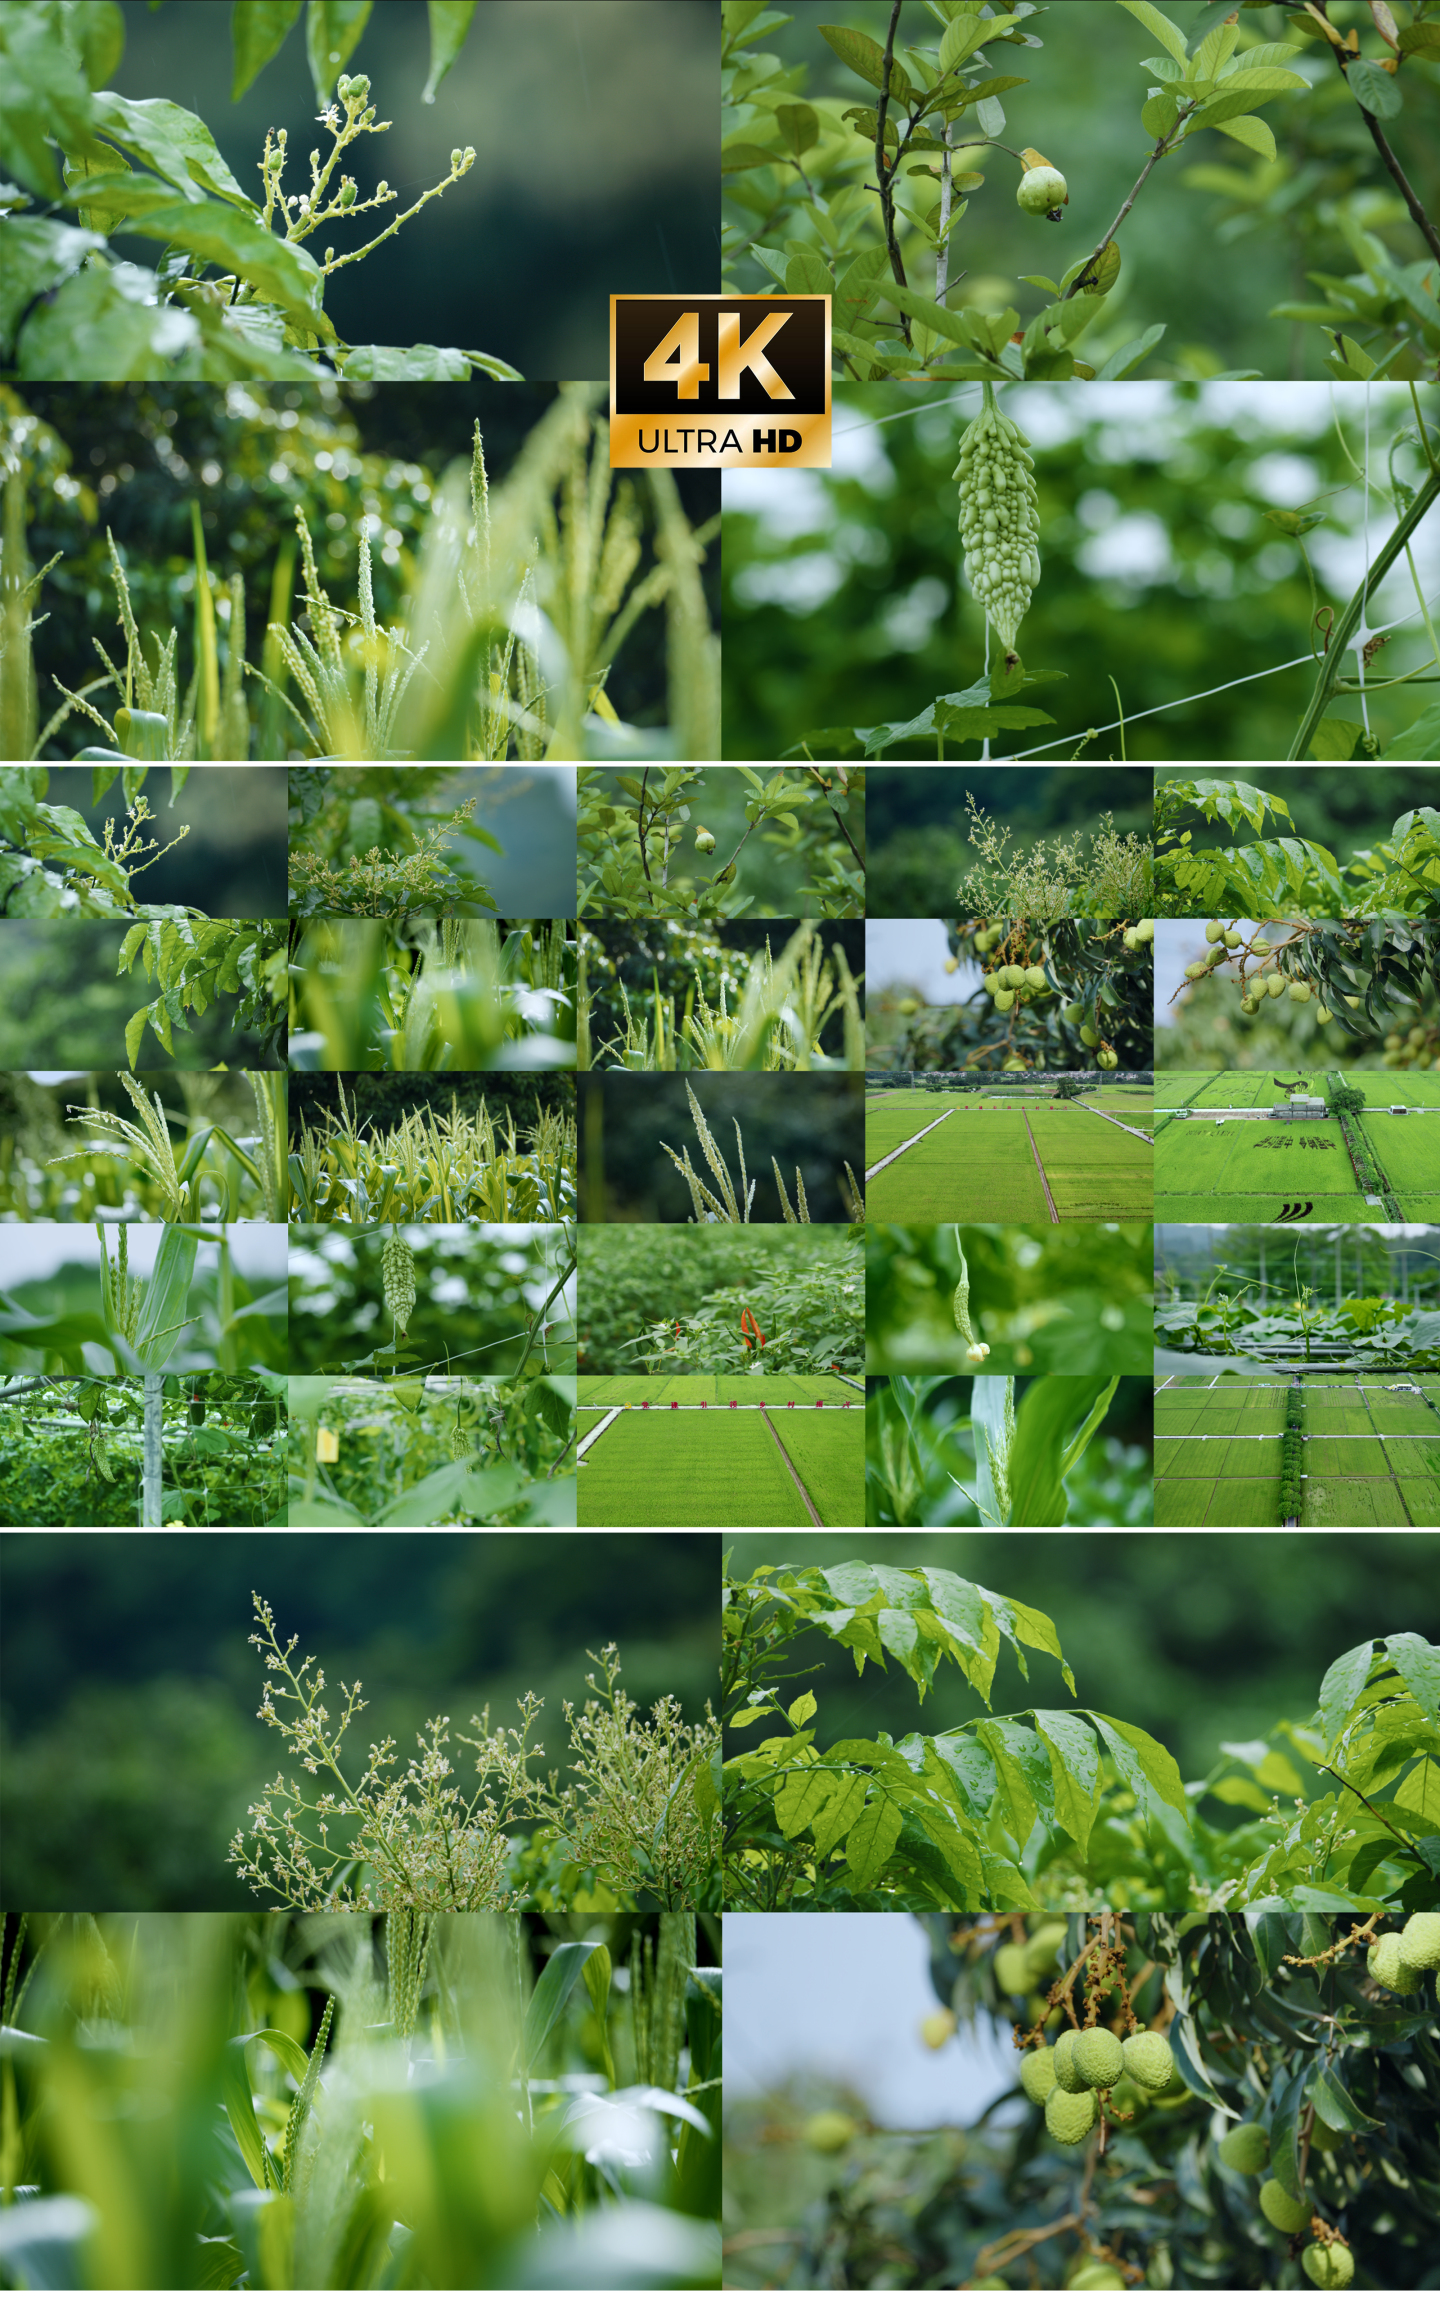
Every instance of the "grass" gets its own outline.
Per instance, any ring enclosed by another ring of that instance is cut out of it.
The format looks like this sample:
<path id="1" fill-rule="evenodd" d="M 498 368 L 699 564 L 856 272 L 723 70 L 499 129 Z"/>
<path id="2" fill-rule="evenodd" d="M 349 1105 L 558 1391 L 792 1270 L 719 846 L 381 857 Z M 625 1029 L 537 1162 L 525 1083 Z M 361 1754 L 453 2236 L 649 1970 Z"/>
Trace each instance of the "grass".
<path id="1" fill-rule="evenodd" d="M 1318 1222 L 1367 1219 L 1366 1196 L 1356 1188 L 1354 1173 L 1338 1122 L 1242 1121 L 1222 1126 L 1194 1120 L 1169 1125 L 1156 1141 L 1154 1159 L 1156 1219 L 1200 1221 L 1274 1221 L 1284 1205 L 1311 1202 L 1309 1218 Z"/>
<path id="2" fill-rule="evenodd" d="M 677 1019 L 675 996 L 639 995 L 633 1009 L 623 981 L 616 982 L 624 1016 L 619 1036 L 595 1044 L 582 949 L 577 996 L 578 1066 L 642 1071 L 688 1069 L 759 1070 L 864 1069 L 864 1030 L 857 985 L 838 940 L 826 954 L 816 922 L 802 921 L 776 958 L 769 945 L 752 955 L 732 1009 L 722 979 L 718 1006 L 712 1008 L 694 979 L 686 993 L 683 1016 Z M 822 1032 L 836 1015 L 842 1019 L 843 1051 L 833 1058 L 820 1052 Z"/>
<path id="3" fill-rule="evenodd" d="M 579 1521 L 580 1525 L 733 1526 L 810 1526 L 810 1519 L 760 1414 L 724 1413 L 712 1417 L 693 1414 L 676 1423 L 624 1414 L 587 1455 L 579 1476 Z"/>
<path id="4" fill-rule="evenodd" d="M 774 1418 L 780 1438 L 825 1525 L 854 1527 L 864 1522 L 864 1421 L 859 1412 L 844 1421 L 796 1413 Z"/>
<path id="5" fill-rule="evenodd" d="M 292 1069 L 425 1071 L 544 1070 L 575 1067 L 575 1041 L 562 1035 L 572 1011 L 578 957 L 561 921 L 511 921 L 503 939 L 496 921 L 441 918 L 402 935 L 393 921 L 331 917 L 308 922 L 290 971 L 289 1062 Z"/>
<path id="6" fill-rule="evenodd" d="M 1431 1129 L 1427 1117 L 1403 1117 L 1366 1111 L 1360 1118 L 1361 1128 L 1394 1191 L 1440 1191 L 1440 1121 Z"/>

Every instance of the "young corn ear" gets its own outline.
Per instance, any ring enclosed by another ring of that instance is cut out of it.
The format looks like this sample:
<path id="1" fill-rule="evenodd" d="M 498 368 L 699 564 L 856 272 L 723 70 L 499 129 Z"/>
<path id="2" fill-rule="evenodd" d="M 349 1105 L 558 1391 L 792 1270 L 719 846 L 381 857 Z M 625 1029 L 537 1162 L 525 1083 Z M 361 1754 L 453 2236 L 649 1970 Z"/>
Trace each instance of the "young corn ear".
<path id="1" fill-rule="evenodd" d="M 970 1280 L 959 1226 L 955 1227 L 955 1236 L 959 1267 L 959 1279 L 953 1300 L 953 1311 L 956 1328 L 967 1345 L 967 1362 L 978 1366 L 989 1354 L 989 1346 L 978 1341 L 973 1331 L 969 1314 Z"/>
<path id="2" fill-rule="evenodd" d="M 1017 425 L 998 408 L 992 384 L 985 383 L 983 408 L 962 436 L 954 478 L 959 481 L 959 525 L 967 580 L 1008 653 L 1014 653 L 1017 632 L 1039 579 L 1037 496 L 1028 441 Z"/>

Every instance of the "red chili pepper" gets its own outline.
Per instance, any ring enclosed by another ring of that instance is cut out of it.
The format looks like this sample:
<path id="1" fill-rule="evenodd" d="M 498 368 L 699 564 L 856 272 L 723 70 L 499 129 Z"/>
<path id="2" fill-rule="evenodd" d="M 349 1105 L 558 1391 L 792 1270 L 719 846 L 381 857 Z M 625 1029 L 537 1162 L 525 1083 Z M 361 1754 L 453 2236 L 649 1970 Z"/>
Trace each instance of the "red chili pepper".
<path id="1" fill-rule="evenodd" d="M 765 1338 L 748 1307 L 742 1309 L 741 1328 L 742 1343 L 748 1350 L 753 1347 L 764 1348 Z"/>

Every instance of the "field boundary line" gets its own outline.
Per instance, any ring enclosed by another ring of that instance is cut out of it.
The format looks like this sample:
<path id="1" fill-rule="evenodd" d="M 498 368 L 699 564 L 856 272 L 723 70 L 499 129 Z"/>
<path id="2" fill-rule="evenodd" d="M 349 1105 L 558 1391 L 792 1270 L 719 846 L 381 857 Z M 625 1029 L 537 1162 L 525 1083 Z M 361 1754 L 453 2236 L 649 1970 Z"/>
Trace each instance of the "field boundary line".
<path id="1" fill-rule="evenodd" d="M 813 1524 L 817 1527 L 823 1527 L 823 1522 L 774 1425 L 770 1420 L 768 1409 L 761 1407 L 762 1415 Z"/>
<path id="2" fill-rule="evenodd" d="M 603 1420 L 577 1442 L 576 1448 L 577 1462 L 583 1457 L 586 1451 L 620 1415 L 625 1409 L 621 1404 L 607 1410 Z"/>
<path id="3" fill-rule="evenodd" d="M 1052 1222 L 1058 1225 L 1059 1219 L 1046 1175 L 1029 1121 L 1029 1116 L 1022 1110 L 1022 1114 L 1037 1169 L 1049 1208 Z"/>
<path id="4" fill-rule="evenodd" d="M 882 1158 L 873 1166 L 866 1168 L 864 1178 L 868 1181 L 931 1131 L 955 1113 L 953 1108 L 944 1112 L 936 1120 Z"/>
<path id="5" fill-rule="evenodd" d="M 844 1382 L 849 1385 L 864 1392 L 864 1379 L 837 1374 L 835 1378 Z"/>
<path id="6" fill-rule="evenodd" d="M 1105 1112 L 1086 1104 L 1082 1101 L 1075 1105 L 1091 1114 L 1115 1125 L 1135 1138 L 1142 1139 L 1153 1146 L 1153 1136 L 1136 1127 L 1129 1126 Z"/>

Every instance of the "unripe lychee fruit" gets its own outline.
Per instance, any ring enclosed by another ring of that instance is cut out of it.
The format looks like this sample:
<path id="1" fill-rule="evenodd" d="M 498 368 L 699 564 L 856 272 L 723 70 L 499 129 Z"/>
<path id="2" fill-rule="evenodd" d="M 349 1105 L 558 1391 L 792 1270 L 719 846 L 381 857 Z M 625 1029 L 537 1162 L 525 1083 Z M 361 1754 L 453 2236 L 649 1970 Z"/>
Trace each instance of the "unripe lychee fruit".
<path id="1" fill-rule="evenodd" d="M 1240 947 L 1243 937 L 1235 930 L 1225 930 L 1223 937 L 1226 948 L 1232 950 Z"/>
<path id="2" fill-rule="evenodd" d="M 1208 943 L 1215 944 L 1221 940 L 1223 930 L 1219 922 L 1212 920 L 1206 923 L 1205 932 L 1205 938 Z"/>
<path id="3" fill-rule="evenodd" d="M 1046 974 L 1042 966 L 1034 965 L 1024 970 L 1024 978 L 1027 985 L 1034 990 L 1043 990 L 1048 987 Z"/>
<path id="4" fill-rule="evenodd" d="M 1124 947 L 1132 952 L 1138 949 L 1140 940 L 1133 929 L 1125 929 L 1122 939 Z"/>
<path id="5" fill-rule="evenodd" d="M 1346 2144 L 1350 2136 L 1329 2126 L 1317 2116 L 1311 2126 L 1311 2142 L 1312 2150 L 1332 2150 Z"/>
<path id="6" fill-rule="evenodd" d="M 1085 2079 L 1080 2075 L 1075 2065 L 1074 2055 L 1079 2032 L 1073 2029 L 1063 2031 L 1054 2048 L 1054 2072 L 1058 2086 L 1066 2092 L 1077 2095 L 1088 2089 Z"/>
<path id="7" fill-rule="evenodd" d="M 920 1007 L 920 1002 L 913 998 L 903 998 L 898 1003 L 898 1012 L 906 1016 L 912 1016 L 918 1012 Z"/>
<path id="8" fill-rule="evenodd" d="M 1332 1018 L 1330 1010 L 1323 1005 L 1317 1005 L 1316 1022 L 1322 1025 L 1327 1024 Z"/>
<path id="9" fill-rule="evenodd" d="M 1110 1070 L 1118 1067 L 1119 1056 L 1112 1050 L 1107 1048 L 1102 1048 L 1096 1055 L 1097 1067 L 1103 1070 Z"/>
<path id="10" fill-rule="evenodd" d="M 1328 2290 L 1341 2290 L 1350 2286 L 1354 2273 L 1354 2258 L 1347 2245 L 1338 2241 L 1326 2244 L 1311 2244 L 1302 2252 L 1301 2261 L 1306 2274 L 1317 2287 Z"/>
<path id="11" fill-rule="evenodd" d="M 1025 2055 L 1021 2062 L 1020 2083 L 1027 2097 L 1037 2106 L 1043 2106 L 1056 2086 L 1053 2048 L 1044 2047 Z"/>
<path id="12" fill-rule="evenodd" d="M 998 979 L 1003 988 L 1020 989 L 1026 982 L 1026 970 L 1016 965 L 1005 965 L 1000 969 Z"/>
<path id="13" fill-rule="evenodd" d="M 1272 947 L 1268 939 L 1262 936 L 1256 936 L 1250 946 L 1254 955 L 1259 956 L 1268 955 Z"/>
<path id="14" fill-rule="evenodd" d="M 1040 1926 L 1027 1942 L 1026 1953 L 1033 1979 L 1040 1980 L 1053 1966 L 1066 1937 L 1067 1927 L 1061 1923 Z"/>
<path id="15" fill-rule="evenodd" d="M 1312 994 L 1310 985 L 1303 981 L 1291 981 L 1288 986 L 1288 996 L 1292 1002 L 1302 1005 L 1310 1000 Z"/>
<path id="16" fill-rule="evenodd" d="M 1287 2234 L 1297 2234 L 1307 2226 L 1312 2216 L 1309 2204 L 1293 2197 L 1273 2178 L 1263 2183 L 1259 2196 L 1260 2209 L 1271 2225 Z"/>
<path id="17" fill-rule="evenodd" d="M 1066 2289 L 1070 2291 L 1124 2291 L 1129 2289 L 1125 2276 L 1119 2268 L 1100 2261 L 1091 2261 L 1070 2277 Z"/>
<path id="18" fill-rule="evenodd" d="M 1277 972 L 1265 975 L 1264 982 L 1264 988 L 1267 995 L 1273 999 L 1282 995 L 1286 987 L 1284 976 Z"/>
<path id="19" fill-rule="evenodd" d="M 994 1968 L 997 1985 L 1005 1993 L 1022 1996 L 1028 1994 L 1030 1983 L 1030 1967 L 1026 1948 L 1009 1941 L 997 1951 Z"/>
<path id="20" fill-rule="evenodd" d="M 958 971 L 959 961 L 956 957 L 952 956 L 946 959 L 944 963 L 944 970 L 948 974 L 953 974 Z"/>
<path id="21" fill-rule="evenodd" d="M 822 2111 L 810 2117 L 804 2126 L 804 2138 L 807 2146 L 820 2153 L 837 2154 L 849 2145 L 856 2136 L 858 2128 L 852 2118 L 838 2111 Z"/>
<path id="22" fill-rule="evenodd" d="M 1206 961 L 1196 961 L 1187 965 L 1184 970 L 1185 975 L 1188 980 L 1197 981 L 1206 977 L 1209 972 L 1209 967 Z"/>
<path id="23" fill-rule="evenodd" d="M 1068 190 L 1065 179 L 1057 169 L 1047 166 L 1027 168 L 1017 188 L 1017 203 L 1026 214 L 1052 216 L 1068 203 Z"/>
<path id="24" fill-rule="evenodd" d="M 1257 2174 L 1267 2161 L 1269 2153 L 1269 2139 L 1264 2127 L 1254 2123 L 1244 2123 L 1229 2130 L 1218 2144 L 1218 2153 L 1222 2161 L 1231 2169 L 1247 2175 Z"/>
<path id="25" fill-rule="evenodd" d="M 1406 1964 L 1417 1970 L 1430 1971 L 1440 1969 L 1440 1912 L 1418 1912 L 1409 1918 L 1399 1937 L 1401 1954 Z"/>
<path id="26" fill-rule="evenodd" d="M 1137 923 L 1135 930 L 1141 941 L 1148 944 L 1154 941 L 1155 922 L 1151 920 L 1142 920 Z"/>
<path id="27" fill-rule="evenodd" d="M 1056 2141 L 1067 2146 L 1077 2145 L 1087 2137 L 1097 2121 L 1098 2105 L 1095 2091 L 1087 2089 L 1075 2095 L 1057 2086 L 1045 2103 L 1045 2117 L 1047 2130 Z"/>
<path id="28" fill-rule="evenodd" d="M 993 996 L 995 992 L 1000 986 L 998 973 L 991 971 L 982 974 L 982 983 L 985 990 Z"/>
<path id="29" fill-rule="evenodd" d="M 999 1012 L 1006 1013 L 1013 1008 L 1016 1002 L 1016 994 L 1014 990 L 999 987 L 994 994 L 994 1003 Z"/>
<path id="30" fill-rule="evenodd" d="M 1420 1970 L 1409 1963 L 1402 1953 L 1402 1935 L 1398 1933 L 1385 1933 L 1372 1943 L 1367 1954 L 1367 1966 L 1372 1977 L 1388 1990 L 1400 1994 L 1412 1994 L 1423 1986 L 1423 1976 Z"/>
<path id="31" fill-rule="evenodd" d="M 1073 2067 L 1088 2086 L 1108 2087 L 1116 2083 L 1124 2071 L 1125 2063 L 1121 2043 L 1109 2029 L 1097 2028 L 1080 2033 L 1073 2054 Z"/>
<path id="32" fill-rule="evenodd" d="M 1140 2031 L 1126 2039 L 1123 2046 L 1124 2071 L 1149 2091 L 1158 2093 L 1166 2089 L 1174 2078 L 1174 2063 L 1173 2054 L 1166 2038 L 1154 2031 Z"/>
<path id="33" fill-rule="evenodd" d="M 940 2050 L 955 2032 L 957 2023 L 953 2011 L 948 2008 L 938 2008 L 923 2018 L 920 2027 L 923 2042 L 932 2050 Z"/>
<path id="34" fill-rule="evenodd" d="M 1361 1003 L 1361 999 L 1359 995 L 1353 995 L 1345 994 L 1345 1002 L 1352 1010 L 1358 1009 Z"/>
<path id="35" fill-rule="evenodd" d="M 1084 1021 L 1085 1009 L 1082 1003 L 1072 1002 L 1065 1005 L 1062 1009 L 1062 1015 L 1065 1022 L 1073 1027 L 1078 1025 Z"/>
<path id="36" fill-rule="evenodd" d="M 1093 1049 L 1100 1045 L 1099 1033 L 1091 1026 L 1087 1025 L 1080 1028 L 1079 1035 L 1082 1043 L 1087 1047 Z"/>

